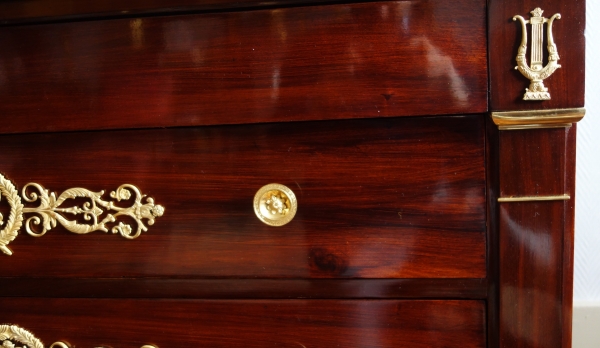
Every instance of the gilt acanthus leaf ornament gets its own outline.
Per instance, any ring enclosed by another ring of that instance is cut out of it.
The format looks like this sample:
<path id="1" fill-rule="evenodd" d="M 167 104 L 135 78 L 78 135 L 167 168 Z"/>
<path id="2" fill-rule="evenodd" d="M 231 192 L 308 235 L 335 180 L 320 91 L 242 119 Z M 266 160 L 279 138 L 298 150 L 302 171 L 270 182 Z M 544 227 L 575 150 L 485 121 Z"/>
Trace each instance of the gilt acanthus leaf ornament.
<path id="1" fill-rule="evenodd" d="M 15 325 L 0 325 L 0 342 L 2 348 L 44 348 L 42 342 L 33 335 L 33 334 L 26 330 Z M 19 344 L 23 344 L 20 347 Z M 12 342 L 16 342 L 16 344 Z"/>
<path id="2" fill-rule="evenodd" d="M 23 211 L 23 205 L 16 189 L 10 181 L 0 174 L 0 197 L 5 196 L 11 208 L 9 218 L 5 225 L 1 213 L 0 216 L 0 226 L 4 224 L 4 228 L 0 232 L 0 250 L 7 255 L 11 255 L 12 251 L 7 246 L 7 244 L 14 240 L 17 236 L 23 220 L 22 209 Z"/>
<path id="3" fill-rule="evenodd" d="M 84 188 L 73 188 L 66 190 L 57 196 L 54 192 L 50 192 L 41 185 L 36 183 L 30 183 L 24 186 L 22 192 L 22 199 L 28 203 L 39 202 L 38 207 L 25 207 L 22 202 L 14 185 L 0 174 L 0 197 L 5 196 L 11 208 L 9 218 L 4 227 L 0 232 L 0 249 L 9 256 L 13 252 L 7 247 L 8 243 L 15 239 L 24 219 L 23 214 L 35 214 L 25 220 L 25 229 L 28 234 L 35 237 L 40 237 L 59 224 L 69 231 L 78 234 L 85 234 L 95 231 L 111 232 L 122 236 L 127 239 L 135 239 L 143 232 L 147 231 L 149 226 L 154 224 L 156 218 L 162 216 L 165 210 L 163 206 L 155 204 L 153 198 L 144 196 L 136 186 L 129 184 L 122 185 L 109 194 L 113 200 L 103 200 L 104 191 L 94 192 Z M 66 201 L 82 198 L 86 200 L 82 205 L 62 206 Z M 116 224 L 118 217 L 130 217 L 135 223 L 133 227 L 128 223 L 121 221 Z M 114 202 L 129 201 L 132 197 L 133 192 L 133 202 L 127 207 L 119 206 Z M 81 216 L 85 223 L 78 221 L 76 216 Z M 3 225 L 3 217 L 0 213 L 0 225 Z"/>
<path id="4" fill-rule="evenodd" d="M 516 69 L 524 76 L 530 80 L 530 85 L 523 97 L 524 100 L 547 100 L 551 99 L 548 89 L 544 85 L 543 80 L 552 75 L 557 69 L 561 67 L 558 63 L 559 57 L 556 45 L 554 42 L 552 31 L 552 26 L 555 19 L 561 19 L 559 12 L 548 19 L 542 16 L 543 12 L 539 7 L 531 11 L 531 19 L 525 20 L 522 16 L 518 15 L 513 17 L 513 21 L 520 21 L 522 28 L 522 36 L 516 59 L 517 63 Z M 531 66 L 528 65 L 526 57 L 528 43 L 527 38 L 528 37 L 526 24 L 531 24 L 531 36 L 532 40 L 531 61 Z M 547 24 L 547 38 L 548 62 L 546 66 L 543 66 L 543 40 L 544 24 Z"/>
<path id="5" fill-rule="evenodd" d="M 0 326 L 0 348 L 44 348 L 44 344 L 29 331 L 16 325 L 5 324 Z M 50 345 L 49 348 L 70 348 L 70 345 L 61 341 L 57 341 Z M 140 348 L 158 348 L 156 345 L 144 345 Z"/>

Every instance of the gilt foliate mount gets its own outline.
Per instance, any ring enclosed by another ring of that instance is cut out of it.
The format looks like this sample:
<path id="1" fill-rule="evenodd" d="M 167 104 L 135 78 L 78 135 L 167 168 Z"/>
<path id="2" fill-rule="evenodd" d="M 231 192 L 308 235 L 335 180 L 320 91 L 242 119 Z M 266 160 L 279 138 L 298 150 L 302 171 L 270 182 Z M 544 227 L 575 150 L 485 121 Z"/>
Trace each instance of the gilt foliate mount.
<path id="1" fill-rule="evenodd" d="M 57 196 L 55 192 L 50 192 L 41 185 L 36 183 L 29 183 L 23 187 L 21 197 L 11 181 L 0 174 L 0 200 L 4 196 L 10 207 L 9 217 L 6 221 L 0 212 L 0 220 L 0 249 L 4 254 L 13 255 L 7 245 L 16 238 L 20 229 L 24 223 L 26 232 L 31 236 L 40 237 L 59 224 L 72 233 L 85 234 L 96 231 L 111 232 L 122 236 L 127 239 L 135 239 L 143 232 L 147 232 L 149 226 L 154 224 L 156 218 L 162 216 L 165 210 L 163 206 L 155 204 L 153 198 L 144 196 L 136 186 L 129 184 L 122 185 L 110 193 L 111 200 L 103 200 L 104 191 L 94 192 L 84 188 L 69 188 Z M 81 205 L 63 207 L 64 202 L 81 197 L 87 201 Z M 128 207 L 120 207 L 114 202 L 129 201 L 134 194 L 132 205 Z M 127 216 L 135 221 L 134 226 L 118 219 Z M 38 207 L 26 207 L 23 202 L 29 203 L 39 202 Z M 83 217 L 84 223 L 76 220 L 79 215 Z M 34 214 L 25 220 L 25 214 Z"/>
<path id="2" fill-rule="evenodd" d="M 44 348 L 44 344 L 29 331 L 16 325 L 6 324 L 2 324 L 0 327 L 0 348 Z M 68 343 L 61 341 L 57 341 L 50 345 L 49 348 L 72 348 Z M 156 345 L 148 344 L 141 347 L 142 348 L 158 348 Z M 102 348 L 101 346 L 96 348 Z"/>
<path id="3" fill-rule="evenodd" d="M 517 63 L 516 69 L 524 76 L 530 80 L 530 85 L 527 89 L 522 100 L 551 100 L 549 91 L 544 85 L 543 80 L 551 76 L 562 65 L 558 64 L 559 56 L 552 32 L 552 26 L 555 19 L 560 19 L 561 15 L 558 13 L 549 18 L 542 17 L 544 11 L 539 7 L 530 12 L 531 16 L 529 20 L 525 20 L 522 16 L 518 15 L 513 17 L 513 21 L 520 21 L 522 28 L 522 37 L 518 52 L 516 59 Z M 526 57 L 528 36 L 526 24 L 531 24 L 531 39 L 532 43 L 531 54 L 531 66 L 528 65 Z M 544 24 L 547 24 L 547 38 L 548 62 L 546 66 L 543 66 L 543 58 Z"/>

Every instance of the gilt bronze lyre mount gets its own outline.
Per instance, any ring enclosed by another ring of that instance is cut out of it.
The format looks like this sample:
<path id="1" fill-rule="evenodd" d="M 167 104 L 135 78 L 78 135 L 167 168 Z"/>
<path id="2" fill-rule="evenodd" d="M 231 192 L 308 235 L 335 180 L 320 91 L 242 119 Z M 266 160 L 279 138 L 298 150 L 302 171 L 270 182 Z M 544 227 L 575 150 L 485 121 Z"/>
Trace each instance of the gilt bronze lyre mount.
<path id="1" fill-rule="evenodd" d="M 531 11 L 532 16 L 529 20 L 525 20 L 522 16 L 518 15 L 513 17 L 513 21 L 519 20 L 522 26 L 522 37 L 516 58 L 517 64 L 515 68 L 531 81 L 529 87 L 524 95 L 523 100 L 551 100 L 550 94 L 542 81 L 554 73 L 557 69 L 561 67 L 558 63 L 559 57 L 552 33 L 552 26 L 555 19 L 560 19 L 561 15 L 558 13 L 549 18 L 542 17 L 543 10 L 537 8 Z M 548 62 L 546 66 L 543 66 L 543 40 L 544 24 L 547 24 L 547 36 Z M 526 24 L 531 24 L 531 39 L 532 43 L 531 56 L 531 67 L 527 63 L 526 57 L 528 38 L 527 28 Z"/>

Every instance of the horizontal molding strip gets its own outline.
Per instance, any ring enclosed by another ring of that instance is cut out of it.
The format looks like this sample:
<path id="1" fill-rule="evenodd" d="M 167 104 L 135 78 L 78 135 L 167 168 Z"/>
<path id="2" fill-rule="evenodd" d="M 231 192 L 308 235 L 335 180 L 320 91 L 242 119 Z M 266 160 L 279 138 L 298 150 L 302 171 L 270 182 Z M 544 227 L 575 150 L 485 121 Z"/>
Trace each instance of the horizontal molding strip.
<path id="1" fill-rule="evenodd" d="M 538 124 L 518 125 L 498 126 L 499 131 L 500 130 L 522 130 L 531 129 L 552 128 L 568 128 L 572 126 L 572 123 L 558 123 L 556 124 Z"/>
<path id="2" fill-rule="evenodd" d="M 503 203 L 518 202 L 541 201 L 547 201 L 568 200 L 571 198 L 570 195 L 565 194 L 563 195 L 541 196 L 526 196 L 504 197 L 499 197 L 497 202 Z"/>
<path id="3" fill-rule="evenodd" d="M 586 112 L 585 108 L 573 108 L 571 109 L 557 109 L 545 110 L 523 111 L 495 112 L 491 114 L 493 120 L 500 130 L 519 130 L 545 128 L 554 128 L 569 127 L 574 123 L 578 122 L 584 117 Z"/>

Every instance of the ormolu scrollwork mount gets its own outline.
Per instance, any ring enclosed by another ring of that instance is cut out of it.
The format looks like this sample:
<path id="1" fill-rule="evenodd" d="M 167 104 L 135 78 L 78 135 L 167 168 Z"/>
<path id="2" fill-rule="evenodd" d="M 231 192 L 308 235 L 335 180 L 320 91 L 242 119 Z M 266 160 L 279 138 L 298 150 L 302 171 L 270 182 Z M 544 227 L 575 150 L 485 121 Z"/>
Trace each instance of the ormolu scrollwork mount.
<path id="1" fill-rule="evenodd" d="M 24 214 L 37 214 L 25 219 L 25 229 L 28 234 L 35 237 L 40 237 L 59 223 L 69 231 L 78 234 L 85 234 L 95 231 L 111 232 L 122 236 L 127 239 L 135 239 L 143 232 L 147 232 L 149 226 L 154 224 L 156 218 L 162 216 L 165 210 L 163 206 L 154 204 L 153 198 L 148 197 L 142 202 L 145 197 L 136 186 L 129 184 L 122 185 L 110 193 L 110 197 L 118 202 L 129 200 L 134 195 L 132 204 L 128 207 L 122 207 L 115 205 L 114 201 L 101 199 L 105 191 L 94 192 L 84 188 L 71 188 L 63 192 L 58 196 L 36 183 L 28 183 L 23 187 L 21 197 L 11 181 L 0 174 L 0 199 L 4 196 L 10 207 L 10 212 L 7 221 L 0 213 L 0 226 L 5 226 L 0 232 L 0 250 L 7 255 L 13 254 L 7 245 L 16 238 L 24 220 Z M 80 206 L 61 207 L 66 200 L 85 197 L 88 201 Z M 135 220 L 136 226 L 121 222 L 109 227 L 108 224 L 117 222 L 119 216 L 128 216 Z M 76 220 L 67 219 L 66 213 L 76 217 L 80 214 L 87 223 L 80 223 Z M 39 201 L 39 205 L 35 207 L 25 207 L 20 197 L 27 203 Z M 33 225 L 39 225 L 41 230 L 36 230 Z M 101 219 L 106 210 L 107 214 Z"/>

